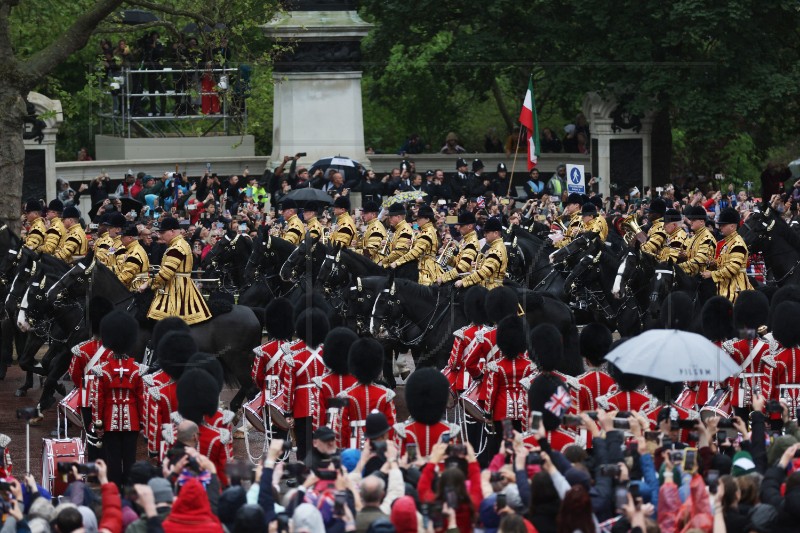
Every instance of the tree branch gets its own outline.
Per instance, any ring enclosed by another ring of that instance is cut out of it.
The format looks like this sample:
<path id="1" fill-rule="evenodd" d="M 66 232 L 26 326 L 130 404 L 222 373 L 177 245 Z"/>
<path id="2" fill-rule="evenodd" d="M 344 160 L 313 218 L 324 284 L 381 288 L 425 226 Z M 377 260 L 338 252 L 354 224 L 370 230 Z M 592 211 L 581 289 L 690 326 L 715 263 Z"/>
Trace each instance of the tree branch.
<path id="1" fill-rule="evenodd" d="M 98 0 L 93 7 L 85 12 L 75 20 L 75 22 L 45 48 L 35 54 L 29 59 L 20 65 L 20 69 L 26 79 L 23 81 L 24 88 L 29 89 L 75 52 L 85 46 L 96 27 L 117 8 L 122 4 L 125 0 Z"/>
<path id="2" fill-rule="evenodd" d="M 168 29 L 173 35 L 181 35 L 177 28 L 172 22 L 159 20 L 135 25 L 106 25 L 100 26 L 94 30 L 94 34 L 115 34 L 139 32 L 146 29 L 162 27 Z"/>
<path id="3" fill-rule="evenodd" d="M 172 15 L 189 18 L 193 20 L 200 21 L 210 26 L 214 26 L 218 22 L 194 11 L 184 10 L 145 0 L 128 0 L 126 4 L 142 7 L 150 10 Z"/>

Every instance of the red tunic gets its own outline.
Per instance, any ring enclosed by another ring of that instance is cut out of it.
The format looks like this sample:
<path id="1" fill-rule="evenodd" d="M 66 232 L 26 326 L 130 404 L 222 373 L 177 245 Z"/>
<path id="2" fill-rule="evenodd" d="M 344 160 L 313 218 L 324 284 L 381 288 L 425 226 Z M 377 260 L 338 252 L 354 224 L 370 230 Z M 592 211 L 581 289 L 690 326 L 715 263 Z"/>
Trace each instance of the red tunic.
<path id="1" fill-rule="evenodd" d="M 144 435 L 147 442 L 148 452 L 151 456 L 160 453 L 161 431 L 161 422 L 158 418 L 157 397 L 160 397 L 159 388 L 171 381 L 170 377 L 165 371 L 159 370 L 157 372 L 143 376 L 144 390 L 144 401 L 143 418 L 146 422 L 144 430 Z"/>
<path id="2" fill-rule="evenodd" d="M 496 327 L 485 327 L 476 331 L 474 341 L 465 349 L 464 358 L 464 364 L 467 371 L 473 379 L 479 377 L 483 372 L 484 365 L 495 357 L 499 351 L 496 345 Z"/>
<path id="3" fill-rule="evenodd" d="M 336 374 L 328 370 L 323 376 L 316 378 L 315 383 L 320 390 L 320 398 L 319 402 L 323 426 L 327 420 L 328 401 L 351 387 L 357 383 L 356 378 L 348 374 L 342 375 Z M 332 428 L 334 418 L 338 415 L 338 411 L 333 415 L 330 420 Z"/>
<path id="4" fill-rule="evenodd" d="M 616 391 L 617 387 L 615 380 L 603 370 L 596 369 L 587 372 L 578 377 L 578 381 L 581 387 L 585 387 L 588 392 L 589 398 L 585 407 L 581 406 L 584 410 L 597 410 L 597 404 L 596 399 L 600 397 Z"/>
<path id="5" fill-rule="evenodd" d="M 526 353 L 521 353 L 514 360 L 506 357 L 501 357 L 487 363 L 484 368 L 485 372 L 484 384 L 486 384 L 487 410 L 491 412 L 493 421 L 499 421 L 507 419 L 514 420 L 519 420 L 523 422 L 523 426 L 527 426 L 528 412 L 527 392 L 521 381 L 532 374 L 533 366 Z"/>
<path id="6" fill-rule="evenodd" d="M 265 397 L 274 397 L 278 391 L 278 378 L 281 372 L 284 352 L 281 350 L 281 346 L 285 344 L 292 346 L 299 343 L 295 341 L 289 341 L 273 340 L 254 349 L 255 357 L 251 370 L 251 376 L 258 389 L 270 393 Z M 268 380 L 268 376 L 275 376 L 276 379 Z M 266 391 L 268 385 L 270 390 Z"/>
<path id="7" fill-rule="evenodd" d="M 406 454 L 406 445 L 416 443 L 419 457 L 425 458 L 429 455 L 433 445 L 437 443 L 443 433 L 449 432 L 452 440 L 459 434 L 460 428 L 457 424 L 453 424 L 443 421 L 441 421 L 433 425 L 426 425 L 409 418 L 406 422 L 395 424 L 394 426 L 397 442 L 401 450 L 401 455 Z"/>
<path id="8" fill-rule="evenodd" d="M 569 414 L 577 414 L 582 411 L 589 410 L 588 406 L 594 404 L 591 395 L 590 389 L 585 385 L 580 382 L 578 378 L 561 373 L 562 372 L 554 371 L 551 373 L 562 380 L 567 386 L 572 400 Z"/>
<path id="9" fill-rule="evenodd" d="M 792 406 L 798 406 L 798 389 L 788 389 L 781 392 L 780 385 L 800 385 L 800 353 L 800 349 L 794 347 L 792 348 L 783 348 L 774 358 L 775 366 L 771 367 L 765 364 L 766 374 L 764 381 L 763 393 L 767 398 L 776 400 L 785 399 L 792 413 Z"/>
<path id="10" fill-rule="evenodd" d="M 149 394 L 154 398 L 154 402 L 151 406 L 149 413 L 156 429 L 152 445 L 157 454 L 161 452 L 161 443 L 162 439 L 160 430 L 165 424 L 169 424 L 171 415 L 178 408 L 177 395 L 177 382 L 171 380 L 157 387 L 150 388 Z M 151 450 L 151 443 L 148 441 L 148 450 Z"/>
<path id="11" fill-rule="evenodd" d="M 205 422 L 210 426 L 227 431 L 229 437 L 233 434 L 233 430 L 232 421 L 235 415 L 235 413 L 229 410 L 218 409 L 216 413 L 209 417 L 205 417 Z M 228 437 L 223 443 L 225 446 L 227 457 L 229 458 L 233 457 L 233 439 Z"/>
<path id="12" fill-rule="evenodd" d="M 383 413 L 386 417 L 391 428 L 396 422 L 396 413 L 393 401 L 395 395 L 394 391 L 380 385 L 373 384 L 365 385 L 357 383 L 341 393 L 337 397 L 347 399 L 347 404 L 342 410 L 341 417 L 333 429 L 337 434 L 337 443 L 340 448 L 360 448 L 363 441 L 364 425 L 368 414 L 376 410 Z M 392 431 L 390 431 L 388 438 L 393 438 Z"/>
<path id="13" fill-rule="evenodd" d="M 450 384 L 451 391 L 457 396 L 461 394 L 469 386 L 470 376 L 466 368 L 466 357 L 467 349 L 471 347 L 477 331 L 483 327 L 476 325 L 469 325 L 454 331 L 454 340 L 449 359 L 443 371 Z"/>
<path id="14" fill-rule="evenodd" d="M 639 391 L 620 391 L 608 396 L 597 398 L 597 405 L 606 410 L 613 408 L 619 411 L 639 411 L 648 408 L 652 405 L 655 405 L 655 401 L 648 395 Z"/>
<path id="15" fill-rule="evenodd" d="M 104 351 L 103 353 L 94 364 L 92 368 L 87 367 L 96 354 L 101 345 L 100 339 L 91 339 L 77 345 L 72 348 L 73 355 L 68 372 L 75 386 L 80 392 L 80 407 L 89 407 L 96 404 L 96 396 L 97 390 L 96 385 L 95 374 L 91 369 L 108 361 L 108 351 Z"/>
<path id="16" fill-rule="evenodd" d="M 126 357 L 122 359 L 110 356 L 107 362 L 93 370 L 97 378 L 97 401 L 93 410 L 93 421 L 101 420 L 103 431 L 139 431 L 142 423 L 141 416 L 143 408 L 143 384 L 139 366 L 132 358 Z"/>
<path id="17" fill-rule="evenodd" d="M 763 360 L 770 350 L 770 343 L 760 338 L 752 340 L 745 339 L 732 339 L 723 343 L 722 347 L 740 366 L 741 372 L 765 374 Z M 754 385 L 759 384 L 764 380 L 763 376 L 743 380 L 737 376 L 727 379 L 727 385 L 732 391 L 732 405 L 740 407 L 745 407 L 744 386 L 751 390 Z M 767 366 L 772 366 L 770 358 Z"/>
<path id="18" fill-rule="evenodd" d="M 286 406 L 294 419 L 312 417 L 312 427 L 315 429 L 319 427 L 322 419 L 319 402 L 319 389 L 314 383 L 314 379 L 323 375 L 326 370 L 321 356 L 323 348 L 321 345 L 314 349 L 309 349 L 303 342 L 296 351 L 290 351 L 289 347 L 284 344 L 281 348 L 284 352 L 281 381 L 286 394 Z"/>

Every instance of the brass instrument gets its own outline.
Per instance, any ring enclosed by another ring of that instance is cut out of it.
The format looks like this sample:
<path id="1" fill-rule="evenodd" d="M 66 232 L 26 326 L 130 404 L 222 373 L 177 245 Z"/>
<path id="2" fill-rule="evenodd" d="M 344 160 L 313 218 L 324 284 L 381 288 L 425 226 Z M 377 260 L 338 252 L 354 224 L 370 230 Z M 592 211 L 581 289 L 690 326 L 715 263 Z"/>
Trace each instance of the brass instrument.
<path id="1" fill-rule="evenodd" d="M 554 218 L 553 221 L 561 230 L 564 235 L 567 235 L 568 231 L 568 227 L 564 224 L 562 218 L 567 215 L 561 215 Z"/>
<path id="2" fill-rule="evenodd" d="M 458 243 L 451 239 L 442 249 L 435 261 L 438 264 L 443 268 L 447 266 L 451 258 L 456 255 L 459 248 Z"/>
<path id="3" fill-rule="evenodd" d="M 636 214 L 632 213 L 624 217 L 623 221 L 621 223 L 621 227 L 625 230 L 625 234 L 623 237 L 624 242 L 628 245 L 632 244 L 637 235 L 643 232 L 636 219 Z"/>
<path id="4" fill-rule="evenodd" d="M 380 252 L 380 255 L 384 257 L 387 256 L 388 248 L 393 237 L 394 232 L 390 230 L 387 234 L 386 238 L 384 239 L 384 243 L 383 247 Z"/>

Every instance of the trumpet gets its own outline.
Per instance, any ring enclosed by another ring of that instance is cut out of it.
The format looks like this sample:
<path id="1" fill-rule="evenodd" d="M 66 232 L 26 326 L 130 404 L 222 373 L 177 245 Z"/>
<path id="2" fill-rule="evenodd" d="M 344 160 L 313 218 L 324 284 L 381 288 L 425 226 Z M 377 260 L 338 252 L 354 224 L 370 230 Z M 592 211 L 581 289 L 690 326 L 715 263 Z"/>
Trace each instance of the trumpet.
<path id="1" fill-rule="evenodd" d="M 387 254 L 389 245 L 393 237 L 393 232 L 389 232 L 388 231 L 387 236 L 384 240 L 384 243 L 380 253 L 381 256 L 386 256 Z"/>
<path id="2" fill-rule="evenodd" d="M 447 266 L 451 258 L 456 255 L 459 248 L 458 243 L 451 239 L 442 249 L 439 254 L 439 255 L 435 261 L 443 268 Z"/>
<path id="3" fill-rule="evenodd" d="M 630 246 L 637 235 L 643 232 L 636 219 L 636 214 L 632 213 L 624 217 L 620 225 L 625 231 L 623 238 L 624 242 Z"/>

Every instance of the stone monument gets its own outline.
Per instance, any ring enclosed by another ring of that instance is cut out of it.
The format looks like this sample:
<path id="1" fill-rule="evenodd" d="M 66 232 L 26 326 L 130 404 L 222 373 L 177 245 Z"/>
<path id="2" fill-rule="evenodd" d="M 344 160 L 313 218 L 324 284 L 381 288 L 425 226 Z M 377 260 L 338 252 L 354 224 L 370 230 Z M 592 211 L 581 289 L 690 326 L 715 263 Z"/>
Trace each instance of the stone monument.
<path id="1" fill-rule="evenodd" d="M 355 0 L 297 0 L 293 5 L 293 10 L 280 14 L 263 28 L 268 36 L 291 49 L 274 61 L 273 163 L 281 161 L 283 156 L 306 152 L 305 162 L 311 163 L 320 158 L 338 155 L 346 156 L 366 164 L 363 124 L 360 61 L 361 57 L 360 42 L 372 26 L 357 15 Z"/>
<path id="2" fill-rule="evenodd" d="M 38 198 L 44 200 L 50 200 L 56 197 L 57 192 L 56 183 L 56 140 L 58 129 L 63 120 L 62 106 L 60 100 L 53 100 L 37 92 L 30 92 L 27 97 L 28 116 L 25 121 L 25 131 L 23 135 L 25 150 L 22 199 L 23 203 L 29 198 Z"/>

